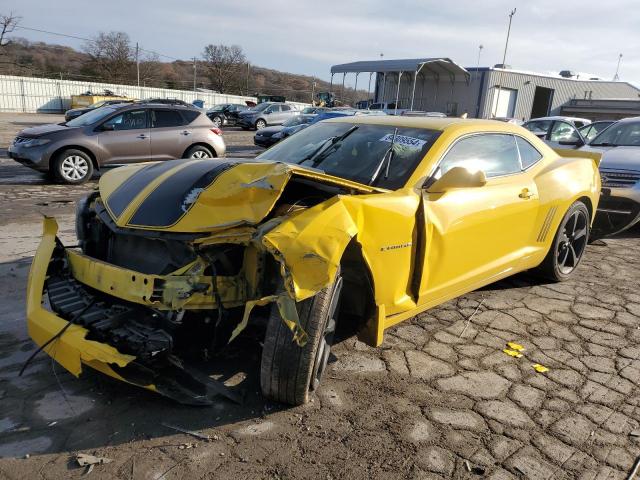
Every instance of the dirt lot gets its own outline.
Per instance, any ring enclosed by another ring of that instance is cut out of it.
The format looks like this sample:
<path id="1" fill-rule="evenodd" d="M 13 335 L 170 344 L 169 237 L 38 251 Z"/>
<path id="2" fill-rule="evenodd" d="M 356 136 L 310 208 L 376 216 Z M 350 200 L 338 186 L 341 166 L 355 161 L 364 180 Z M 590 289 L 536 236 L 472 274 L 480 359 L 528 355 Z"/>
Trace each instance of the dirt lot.
<path id="1" fill-rule="evenodd" d="M 321 392 L 305 407 L 287 408 L 262 400 L 257 383 L 260 341 L 248 332 L 220 359 L 210 365 L 212 373 L 229 382 L 246 384 L 246 403 L 241 406 L 222 400 L 207 408 L 183 407 L 163 398 L 88 371 L 77 380 L 41 354 L 22 377 L 16 376 L 23 362 L 35 349 L 25 332 L 24 293 L 30 258 L 38 242 L 40 213 L 59 216 L 64 240 L 73 241 L 73 200 L 96 184 L 73 188 L 47 185 L 43 177 L 0 157 L 0 423 L 0 478 L 81 478 L 86 471 L 72 460 L 80 451 L 113 459 L 111 463 L 96 466 L 88 478 L 155 479 L 200 478 L 349 479 L 513 478 L 606 480 L 625 479 L 640 451 L 640 230 L 589 247 L 583 263 L 571 282 L 546 285 L 523 274 L 449 302 L 387 332 L 384 345 L 374 350 L 350 338 L 338 345 Z M 0 147 L 5 147 L 16 131 L 26 125 L 59 119 L 53 116 L 4 114 L 0 116 Z M 229 131 L 224 135 L 234 155 L 255 154 L 250 133 Z M 512 358 L 501 351 L 509 340 L 526 346 L 523 358 Z M 209 442 L 175 431 L 173 426 L 210 436 Z M 550 370 L 539 374 L 532 367 L 538 362 Z"/>

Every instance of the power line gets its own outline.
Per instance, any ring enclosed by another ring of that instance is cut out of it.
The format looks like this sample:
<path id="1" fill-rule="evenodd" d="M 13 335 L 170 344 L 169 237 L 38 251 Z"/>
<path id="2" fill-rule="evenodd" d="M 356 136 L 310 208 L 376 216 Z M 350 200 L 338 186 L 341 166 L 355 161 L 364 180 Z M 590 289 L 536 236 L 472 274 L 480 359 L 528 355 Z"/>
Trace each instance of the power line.
<path id="1" fill-rule="evenodd" d="M 67 34 L 29 27 L 27 27 L 20 25 L 18 25 L 14 28 L 37 32 L 49 34 L 62 37 L 69 38 L 86 41 L 92 43 L 96 43 L 96 40 L 94 39 Z M 183 61 L 181 59 L 163 54 L 157 53 L 159 52 L 139 48 L 140 51 L 166 58 L 177 61 Z"/>

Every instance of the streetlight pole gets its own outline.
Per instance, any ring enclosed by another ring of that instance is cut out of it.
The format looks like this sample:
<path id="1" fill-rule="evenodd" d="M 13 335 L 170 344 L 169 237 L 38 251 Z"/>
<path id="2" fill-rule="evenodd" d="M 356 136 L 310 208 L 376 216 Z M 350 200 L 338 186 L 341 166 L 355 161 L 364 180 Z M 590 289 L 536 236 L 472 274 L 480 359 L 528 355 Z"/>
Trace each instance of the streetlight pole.
<path id="1" fill-rule="evenodd" d="M 623 58 L 623 54 L 621 52 L 618 57 L 618 60 L 615 74 L 613 78 L 614 81 L 618 81 L 619 79 L 619 72 L 622 56 Z"/>
<path id="2" fill-rule="evenodd" d="M 495 117 L 497 112 L 497 110 L 499 103 L 500 95 L 502 87 L 502 80 L 503 72 L 505 67 L 507 51 L 510 34 L 511 25 L 512 23 L 512 19 L 516 12 L 516 7 L 509 13 L 509 21 L 507 34 L 503 56 L 502 67 L 500 73 L 497 97 L 495 107 L 492 116 Z"/>
<path id="3" fill-rule="evenodd" d="M 478 52 L 476 70 L 474 73 L 471 83 L 472 87 L 476 85 L 478 77 L 478 73 L 481 53 L 484 47 L 481 43 L 478 48 Z M 469 102 L 469 111 L 471 105 L 472 99 L 471 94 L 473 93 L 473 89 L 469 86 L 469 92 L 470 90 L 469 97 L 470 95 Z M 479 104 L 476 103 L 475 108 L 475 112 L 474 116 L 477 118 L 479 111 Z M 468 113 L 471 114 L 471 112 Z"/>

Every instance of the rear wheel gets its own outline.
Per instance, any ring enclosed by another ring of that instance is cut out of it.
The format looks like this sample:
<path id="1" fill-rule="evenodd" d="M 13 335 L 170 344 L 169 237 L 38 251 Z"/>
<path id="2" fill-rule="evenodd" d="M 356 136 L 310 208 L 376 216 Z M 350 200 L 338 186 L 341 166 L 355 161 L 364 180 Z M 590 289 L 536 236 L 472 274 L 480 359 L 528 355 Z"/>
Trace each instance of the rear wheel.
<path id="1" fill-rule="evenodd" d="M 261 119 L 260 119 L 256 122 L 255 126 L 256 130 L 259 130 L 264 129 L 267 125 L 265 120 Z"/>
<path id="2" fill-rule="evenodd" d="M 89 180 L 93 174 L 93 164 L 91 158 L 84 151 L 73 149 L 69 149 L 60 153 L 54 160 L 51 166 L 53 176 L 57 181 L 70 184 L 82 184 Z"/>
<path id="3" fill-rule="evenodd" d="M 262 355 L 261 374 L 261 388 L 264 395 L 272 400 L 293 405 L 301 405 L 308 401 L 310 391 L 316 390 L 319 386 L 327 365 L 336 328 L 343 281 L 339 271 L 334 283 L 311 298 L 298 303 L 297 307 L 300 323 L 308 336 L 308 340 L 304 347 L 299 347 L 293 340 L 292 331 L 284 324 L 276 304 L 273 305 L 265 337 Z"/>
<path id="4" fill-rule="evenodd" d="M 214 156 L 212 152 L 208 148 L 201 145 L 195 145 L 188 149 L 186 153 L 186 158 L 198 159 L 207 158 L 213 158 Z"/>
<path id="5" fill-rule="evenodd" d="M 550 249 L 545 259 L 538 269 L 545 277 L 555 281 L 562 281 L 567 280 L 577 267 L 581 260 L 588 242 L 590 231 L 590 218 L 589 211 L 583 202 L 578 201 L 573 204 L 566 213 L 559 226 Z"/>

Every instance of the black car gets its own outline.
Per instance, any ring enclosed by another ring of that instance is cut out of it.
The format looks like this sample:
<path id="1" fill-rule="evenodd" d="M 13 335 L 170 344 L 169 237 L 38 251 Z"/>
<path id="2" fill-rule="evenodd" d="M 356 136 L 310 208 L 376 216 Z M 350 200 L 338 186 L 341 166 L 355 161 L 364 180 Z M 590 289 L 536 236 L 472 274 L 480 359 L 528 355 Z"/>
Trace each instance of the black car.
<path id="1" fill-rule="evenodd" d="M 267 127 L 257 131 L 254 137 L 254 143 L 255 145 L 267 148 L 302 129 L 312 122 L 317 116 L 316 114 L 302 114 L 291 118 L 278 126 Z"/>
<path id="2" fill-rule="evenodd" d="M 109 105 L 113 105 L 117 104 L 128 103 L 132 100 L 124 99 L 115 99 L 113 100 L 105 100 L 94 103 L 86 107 L 67 110 L 65 113 L 65 121 L 69 121 L 73 119 L 78 117 L 83 114 L 98 108 Z"/>
<path id="3" fill-rule="evenodd" d="M 245 105 L 228 103 L 230 104 L 222 104 L 216 105 L 207 111 L 206 115 L 210 118 L 212 122 L 216 127 L 227 126 L 235 126 L 238 121 L 238 113 L 247 110 L 249 107 Z"/>

